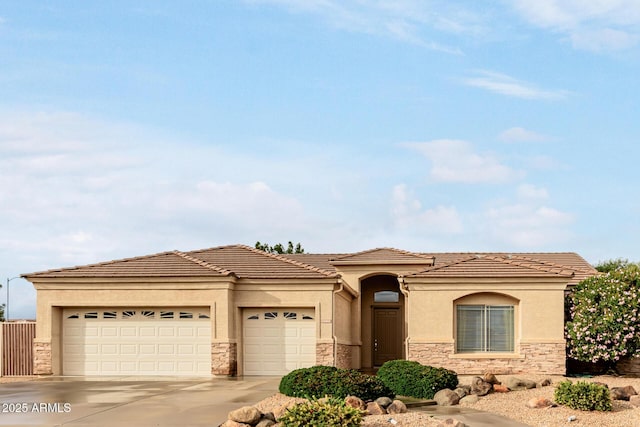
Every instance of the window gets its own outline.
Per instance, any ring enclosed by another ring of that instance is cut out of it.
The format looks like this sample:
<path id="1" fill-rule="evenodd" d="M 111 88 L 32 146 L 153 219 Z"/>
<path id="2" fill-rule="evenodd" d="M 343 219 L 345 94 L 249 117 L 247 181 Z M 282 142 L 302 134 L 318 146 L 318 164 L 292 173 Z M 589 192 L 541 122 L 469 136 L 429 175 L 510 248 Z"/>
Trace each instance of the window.
<path id="1" fill-rule="evenodd" d="M 277 312 L 265 312 L 264 315 L 264 319 L 267 320 L 271 320 L 277 318 L 278 314 Z"/>
<path id="2" fill-rule="evenodd" d="M 98 317 L 98 313 L 96 312 L 88 312 L 84 314 L 84 318 L 87 319 L 97 319 Z"/>
<path id="3" fill-rule="evenodd" d="M 248 320 L 259 320 L 259 316 L 256 314 L 257 315 L 252 315 L 248 317 Z"/>
<path id="4" fill-rule="evenodd" d="M 377 303 L 395 303 L 399 302 L 399 293 L 395 291 L 379 291 L 374 293 L 374 302 Z"/>
<path id="5" fill-rule="evenodd" d="M 179 318 L 180 317 L 182 319 L 191 319 L 193 318 L 193 314 L 190 312 L 180 312 Z"/>
<path id="6" fill-rule="evenodd" d="M 494 306 L 484 305 L 457 305 L 457 329 L 456 350 L 461 353 L 472 352 L 514 352 L 514 307 L 509 305 L 498 305 Z"/>
<path id="7" fill-rule="evenodd" d="M 114 311 L 106 311 L 104 312 L 103 313 L 103 319 L 116 319 L 117 317 L 117 313 Z"/>
<path id="8" fill-rule="evenodd" d="M 134 317 L 136 313 L 136 311 L 133 311 L 127 310 L 122 312 L 123 318 L 125 319 Z"/>
<path id="9" fill-rule="evenodd" d="M 285 319 L 296 320 L 297 318 L 297 313 L 295 312 L 284 312 L 283 316 L 284 316 Z"/>
<path id="10" fill-rule="evenodd" d="M 160 314 L 160 319 L 173 319 L 174 317 L 174 312 L 172 311 L 161 311 Z"/>

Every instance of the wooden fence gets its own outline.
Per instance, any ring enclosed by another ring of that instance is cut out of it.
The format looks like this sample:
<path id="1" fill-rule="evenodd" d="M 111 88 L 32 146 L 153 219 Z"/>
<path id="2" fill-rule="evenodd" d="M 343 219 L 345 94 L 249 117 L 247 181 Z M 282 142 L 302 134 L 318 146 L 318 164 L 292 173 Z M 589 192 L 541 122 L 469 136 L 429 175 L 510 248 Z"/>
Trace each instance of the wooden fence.
<path id="1" fill-rule="evenodd" d="M 0 369 L 0 376 L 24 376 L 33 375 L 33 340 L 35 337 L 35 322 L 5 322 L 0 324 L 0 358 L 1 362 Z"/>

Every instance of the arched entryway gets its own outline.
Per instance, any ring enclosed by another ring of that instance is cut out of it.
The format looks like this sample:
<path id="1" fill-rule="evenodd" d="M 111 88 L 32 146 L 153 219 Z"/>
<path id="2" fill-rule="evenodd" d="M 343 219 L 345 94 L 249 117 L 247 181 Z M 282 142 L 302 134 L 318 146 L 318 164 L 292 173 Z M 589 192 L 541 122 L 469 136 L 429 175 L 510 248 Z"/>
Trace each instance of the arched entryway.
<path id="1" fill-rule="evenodd" d="M 362 339 L 361 364 L 363 369 L 379 367 L 386 361 L 404 358 L 404 341 L 406 334 L 406 329 L 404 319 L 404 296 L 400 291 L 399 285 L 396 275 L 380 274 L 361 279 L 361 323 L 362 327 L 361 334 Z"/>

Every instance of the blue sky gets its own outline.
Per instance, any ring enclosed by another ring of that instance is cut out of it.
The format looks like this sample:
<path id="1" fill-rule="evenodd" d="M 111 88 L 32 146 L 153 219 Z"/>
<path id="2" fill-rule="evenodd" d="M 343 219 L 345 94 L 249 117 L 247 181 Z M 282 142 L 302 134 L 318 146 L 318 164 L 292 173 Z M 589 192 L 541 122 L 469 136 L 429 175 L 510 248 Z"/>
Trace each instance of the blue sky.
<path id="1" fill-rule="evenodd" d="M 300 241 L 308 252 L 345 252 L 381 246 L 423 251 L 576 251 L 592 263 L 616 257 L 640 260 L 639 120 L 640 6 L 636 1 L 606 0 L 586 3 L 578 0 L 444 1 L 295 0 L 47 2 L 27 0 L 0 4 L 0 280 L 24 273 L 177 249 L 189 250 L 235 243 Z M 18 278 L 11 282 L 10 317 L 34 317 L 35 293 L 30 283 Z"/>

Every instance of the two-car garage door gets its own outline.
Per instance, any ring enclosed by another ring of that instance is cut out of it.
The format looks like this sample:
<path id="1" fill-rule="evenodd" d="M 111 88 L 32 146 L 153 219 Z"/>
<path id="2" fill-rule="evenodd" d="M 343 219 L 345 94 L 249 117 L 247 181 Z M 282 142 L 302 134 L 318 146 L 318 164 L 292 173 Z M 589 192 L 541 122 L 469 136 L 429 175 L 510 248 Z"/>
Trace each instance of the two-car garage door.
<path id="1" fill-rule="evenodd" d="M 88 309 L 63 309 L 63 375 L 209 375 L 211 371 L 211 322 L 208 308 L 164 308 Z"/>

